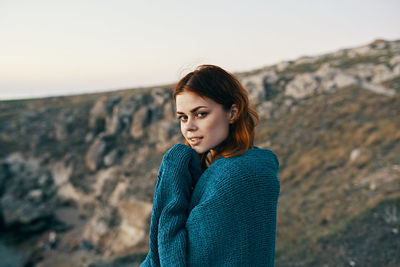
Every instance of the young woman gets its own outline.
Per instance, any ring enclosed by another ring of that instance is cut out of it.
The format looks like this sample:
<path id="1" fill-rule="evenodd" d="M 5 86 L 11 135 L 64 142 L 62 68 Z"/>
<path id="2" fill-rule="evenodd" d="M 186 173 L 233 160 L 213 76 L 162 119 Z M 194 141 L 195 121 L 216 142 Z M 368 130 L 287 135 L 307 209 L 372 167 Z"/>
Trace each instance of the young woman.
<path id="1" fill-rule="evenodd" d="M 253 145 L 255 127 L 258 122 L 257 113 L 250 107 L 246 91 L 235 77 L 219 67 L 211 65 L 202 65 L 179 81 L 174 92 L 176 112 L 181 124 L 181 131 L 187 143 L 174 145 L 164 156 L 160 168 L 155 190 L 150 230 L 150 251 L 141 266 L 274 266 L 276 226 L 276 212 L 280 185 L 277 176 L 279 163 L 275 154 L 270 150 L 258 148 Z"/>

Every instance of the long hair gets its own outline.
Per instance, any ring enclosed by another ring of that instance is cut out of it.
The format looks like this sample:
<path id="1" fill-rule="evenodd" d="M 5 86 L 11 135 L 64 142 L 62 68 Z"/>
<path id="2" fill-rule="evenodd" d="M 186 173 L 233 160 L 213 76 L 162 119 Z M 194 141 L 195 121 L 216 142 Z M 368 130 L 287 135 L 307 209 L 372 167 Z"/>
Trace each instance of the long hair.
<path id="1" fill-rule="evenodd" d="M 181 79 L 177 84 L 174 91 L 174 99 L 176 102 L 176 96 L 183 92 L 187 91 L 195 93 L 200 96 L 209 98 L 222 105 L 227 112 L 235 103 L 238 111 L 234 121 L 230 126 L 228 138 L 212 150 L 216 151 L 212 155 L 207 152 L 200 156 L 203 165 L 210 164 L 221 156 L 225 158 L 229 157 L 238 156 L 246 152 L 247 149 L 253 148 L 254 144 L 255 128 L 259 121 L 258 114 L 254 109 L 250 107 L 247 92 L 236 77 L 219 67 L 214 65 L 201 65 Z M 190 145 L 186 140 L 186 145 Z"/>

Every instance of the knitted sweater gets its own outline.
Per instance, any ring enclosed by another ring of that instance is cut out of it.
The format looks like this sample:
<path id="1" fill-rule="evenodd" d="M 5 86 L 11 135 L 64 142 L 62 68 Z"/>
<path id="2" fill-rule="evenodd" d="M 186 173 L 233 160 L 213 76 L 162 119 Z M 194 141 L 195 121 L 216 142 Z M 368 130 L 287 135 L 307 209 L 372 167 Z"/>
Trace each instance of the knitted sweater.
<path id="1" fill-rule="evenodd" d="M 279 165 L 277 157 L 272 151 L 258 148 L 250 149 L 240 156 L 228 158 L 219 158 L 203 172 L 201 168 L 200 160 L 193 149 L 183 144 L 177 144 L 168 151 L 164 156 L 161 164 L 155 189 L 150 229 L 150 249 L 146 259 L 142 262 L 141 267 L 152 266 L 273 266 L 274 262 L 276 227 L 276 211 L 280 185 L 277 175 Z"/>

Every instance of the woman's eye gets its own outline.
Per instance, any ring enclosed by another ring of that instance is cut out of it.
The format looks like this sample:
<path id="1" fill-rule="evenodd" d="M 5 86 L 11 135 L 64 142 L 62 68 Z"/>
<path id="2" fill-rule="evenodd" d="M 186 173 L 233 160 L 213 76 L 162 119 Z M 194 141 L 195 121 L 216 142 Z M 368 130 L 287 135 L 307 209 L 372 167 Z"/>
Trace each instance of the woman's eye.
<path id="1" fill-rule="evenodd" d="M 178 116 L 178 120 L 183 121 L 187 120 L 187 116 L 180 115 L 182 116 Z"/>
<path id="2" fill-rule="evenodd" d="M 199 112 L 201 113 L 197 113 L 197 117 L 201 118 L 206 117 L 208 113 L 206 112 Z"/>

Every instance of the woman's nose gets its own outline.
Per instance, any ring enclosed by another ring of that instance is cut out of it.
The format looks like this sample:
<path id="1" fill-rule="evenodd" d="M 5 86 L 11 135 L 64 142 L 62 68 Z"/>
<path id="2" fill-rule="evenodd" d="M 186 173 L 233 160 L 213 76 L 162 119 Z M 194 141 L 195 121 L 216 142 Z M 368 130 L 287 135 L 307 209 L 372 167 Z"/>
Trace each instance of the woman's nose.
<path id="1" fill-rule="evenodd" d="M 189 118 L 185 125 L 185 130 L 188 131 L 193 131 L 197 130 L 197 126 L 194 118 Z"/>

